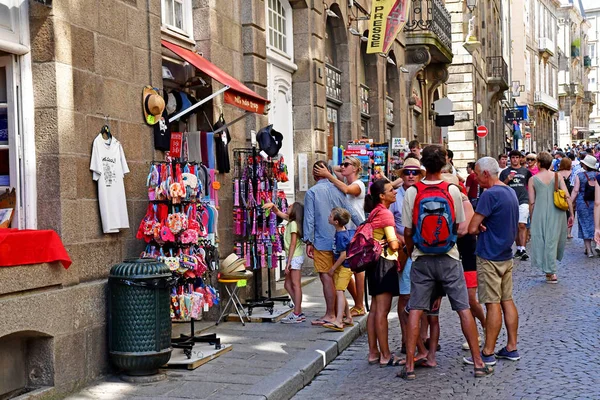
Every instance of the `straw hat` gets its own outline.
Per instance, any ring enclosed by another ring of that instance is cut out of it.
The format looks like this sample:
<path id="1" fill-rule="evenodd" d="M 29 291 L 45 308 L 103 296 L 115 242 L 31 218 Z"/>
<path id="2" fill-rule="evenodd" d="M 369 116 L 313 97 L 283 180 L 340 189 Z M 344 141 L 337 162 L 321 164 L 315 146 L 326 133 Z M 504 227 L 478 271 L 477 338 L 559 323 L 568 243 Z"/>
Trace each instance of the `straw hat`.
<path id="1" fill-rule="evenodd" d="M 228 275 L 234 273 L 240 272 L 244 272 L 246 268 L 245 261 L 244 259 L 239 257 L 234 253 L 231 253 L 226 259 L 221 262 L 220 269 L 220 273 Z"/>
<path id="2" fill-rule="evenodd" d="M 142 103 L 144 114 L 145 122 L 149 125 L 153 125 L 157 123 L 160 119 L 163 112 L 165 108 L 165 102 L 163 98 L 156 89 L 150 86 L 145 86 L 143 90 L 142 99 Z"/>
<path id="3" fill-rule="evenodd" d="M 412 158 L 407 158 L 404 162 L 403 168 L 399 171 L 400 175 L 403 175 L 405 169 L 406 170 L 416 170 L 420 172 L 421 176 L 425 176 L 425 172 L 421 167 L 420 161 L 416 159 Z"/>
<path id="4" fill-rule="evenodd" d="M 596 170 L 596 163 L 597 161 L 595 157 L 591 155 L 586 155 L 584 159 L 580 162 L 585 165 L 591 169 Z"/>

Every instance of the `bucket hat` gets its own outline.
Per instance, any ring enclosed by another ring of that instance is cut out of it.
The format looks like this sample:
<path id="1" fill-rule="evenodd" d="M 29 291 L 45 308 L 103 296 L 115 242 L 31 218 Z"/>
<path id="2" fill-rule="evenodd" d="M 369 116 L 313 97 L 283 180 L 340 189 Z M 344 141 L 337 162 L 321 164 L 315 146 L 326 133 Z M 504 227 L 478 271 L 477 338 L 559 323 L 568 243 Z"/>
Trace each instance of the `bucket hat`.
<path id="1" fill-rule="evenodd" d="M 596 163 L 597 161 L 595 157 L 591 155 L 586 155 L 584 159 L 581 162 L 581 163 L 594 170 L 596 170 Z"/>
<path id="2" fill-rule="evenodd" d="M 150 86 L 145 86 L 143 90 L 142 99 L 142 104 L 144 115 L 145 122 L 149 125 L 153 125 L 157 123 L 161 116 L 165 108 L 165 102 L 162 96 L 158 92 L 158 90 Z"/>

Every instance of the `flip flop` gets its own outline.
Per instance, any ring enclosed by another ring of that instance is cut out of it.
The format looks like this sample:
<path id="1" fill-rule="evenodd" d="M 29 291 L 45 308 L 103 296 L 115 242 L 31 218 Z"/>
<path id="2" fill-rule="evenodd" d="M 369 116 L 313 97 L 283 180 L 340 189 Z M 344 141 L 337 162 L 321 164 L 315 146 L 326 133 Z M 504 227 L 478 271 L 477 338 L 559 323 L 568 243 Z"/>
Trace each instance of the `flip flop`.
<path id="1" fill-rule="evenodd" d="M 399 366 L 402 360 L 398 358 L 396 358 L 395 354 L 392 353 L 390 358 L 387 363 L 381 363 L 378 365 L 382 368 L 388 367 Z"/>
<path id="2" fill-rule="evenodd" d="M 474 368 L 474 377 L 477 378 L 485 377 L 491 375 L 494 371 L 495 370 L 491 367 L 486 365 L 487 366 L 485 366 L 481 368 Z"/>
<path id="3" fill-rule="evenodd" d="M 354 322 L 353 321 L 349 322 L 347 321 L 349 320 L 344 320 L 343 322 L 344 326 L 354 326 Z"/>
<path id="4" fill-rule="evenodd" d="M 416 360 L 414 365 L 416 369 L 417 368 L 435 368 L 438 366 L 436 365 L 433 366 L 428 364 L 428 360 L 425 358 L 421 358 L 423 359 Z"/>
<path id="5" fill-rule="evenodd" d="M 421 366 L 419 364 L 423 362 L 423 360 L 426 360 L 426 357 L 421 358 L 417 359 L 415 357 L 414 362 L 415 367 L 417 366 Z M 399 361 L 397 365 L 402 366 L 404 366 L 406 363 L 406 359 L 404 358 Z"/>
<path id="6" fill-rule="evenodd" d="M 342 332 L 344 331 L 344 327 L 342 326 L 340 327 L 334 324 L 334 323 L 329 322 L 324 324 L 323 323 L 322 327 L 332 330 Z"/>
<path id="7" fill-rule="evenodd" d="M 404 369 L 403 367 L 402 369 L 396 376 L 401 378 L 405 380 L 415 380 L 416 378 L 415 372 L 413 371 L 406 371 L 405 367 Z"/>
<path id="8" fill-rule="evenodd" d="M 378 358 L 374 360 L 368 360 L 368 364 L 371 365 L 375 365 L 379 363 L 380 359 Z"/>
<path id="9" fill-rule="evenodd" d="M 311 320 L 311 325 L 316 326 L 321 326 L 327 323 L 331 323 L 332 322 L 320 319 L 316 319 L 312 321 Z"/>
<path id="10" fill-rule="evenodd" d="M 353 307 L 350 309 L 350 313 L 352 317 L 363 316 L 366 314 L 365 308 L 359 309 L 355 307 Z"/>

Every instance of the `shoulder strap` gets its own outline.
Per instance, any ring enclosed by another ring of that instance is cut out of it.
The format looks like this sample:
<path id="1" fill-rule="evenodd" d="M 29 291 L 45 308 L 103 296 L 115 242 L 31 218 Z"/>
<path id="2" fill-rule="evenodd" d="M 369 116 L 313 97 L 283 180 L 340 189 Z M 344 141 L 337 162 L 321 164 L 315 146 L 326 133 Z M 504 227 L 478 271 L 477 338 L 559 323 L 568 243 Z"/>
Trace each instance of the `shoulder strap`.
<path id="1" fill-rule="evenodd" d="M 559 184 L 558 183 L 558 176 L 559 174 L 555 172 L 554 186 L 554 190 L 555 192 L 558 191 Z"/>

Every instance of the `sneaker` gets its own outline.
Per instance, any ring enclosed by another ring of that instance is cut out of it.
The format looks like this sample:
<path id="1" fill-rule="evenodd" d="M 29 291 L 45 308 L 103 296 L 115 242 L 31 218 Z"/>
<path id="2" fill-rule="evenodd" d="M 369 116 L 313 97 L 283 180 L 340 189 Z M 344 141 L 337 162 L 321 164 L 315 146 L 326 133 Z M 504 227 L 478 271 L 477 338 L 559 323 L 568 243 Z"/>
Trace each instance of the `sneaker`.
<path id="1" fill-rule="evenodd" d="M 462 344 L 462 349 L 465 350 L 469 350 L 470 348 L 467 341 Z M 482 338 L 479 336 L 478 337 L 478 341 L 480 347 L 482 343 Z"/>
<path id="2" fill-rule="evenodd" d="M 517 350 L 512 351 L 508 351 L 504 346 L 501 350 L 496 353 L 495 354 L 496 358 L 503 359 L 507 359 L 513 361 L 517 361 L 521 358 Z"/>
<path id="3" fill-rule="evenodd" d="M 485 356 L 482 352 L 481 355 L 482 361 L 486 364 L 484 365 L 492 366 L 496 364 L 497 362 L 496 358 L 494 354 L 487 356 Z M 474 365 L 474 363 L 472 357 L 465 357 L 464 356 L 463 361 L 465 364 Z"/>
<path id="4" fill-rule="evenodd" d="M 281 320 L 281 323 L 288 324 L 300 323 L 305 321 L 306 317 L 302 313 L 298 315 L 297 315 L 293 312 L 291 312 L 288 316 Z"/>
<path id="5" fill-rule="evenodd" d="M 530 258 L 529 257 L 526 251 L 527 250 L 523 250 L 520 257 L 521 257 L 521 260 L 526 261 Z"/>
<path id="6" fill-rule="evenodd" d="M 517 250 L 514 255 L 514 258 L 519 258 L 523 255 L 523 251 L 521 250 Z"/>

